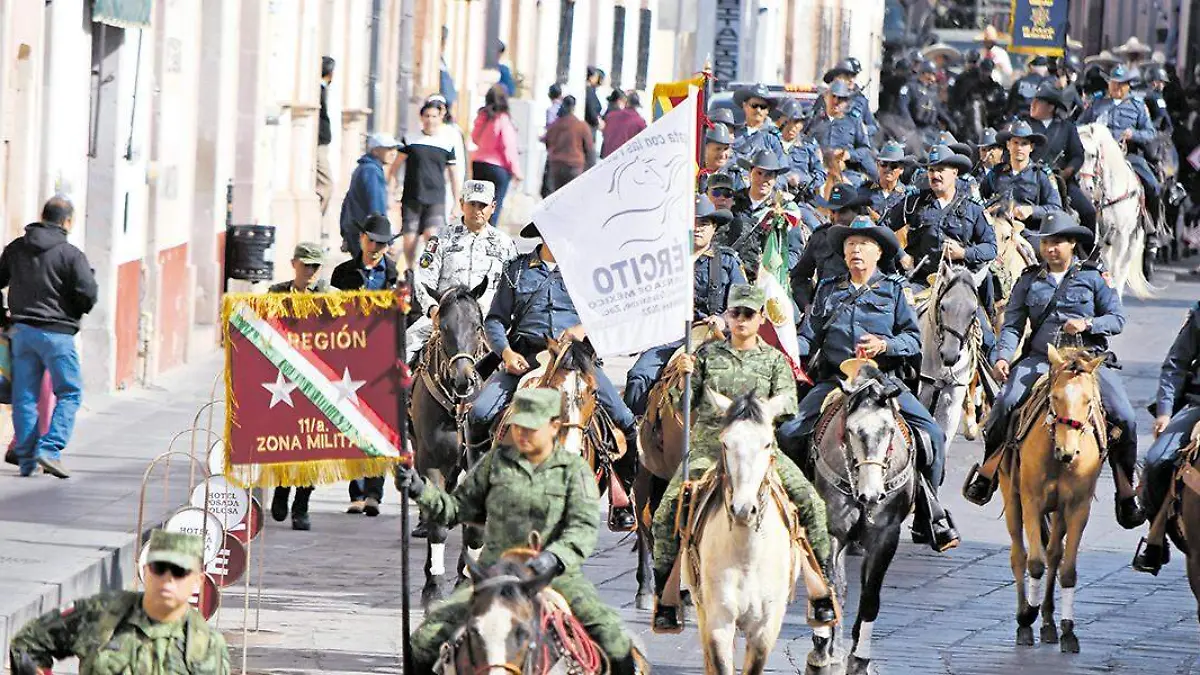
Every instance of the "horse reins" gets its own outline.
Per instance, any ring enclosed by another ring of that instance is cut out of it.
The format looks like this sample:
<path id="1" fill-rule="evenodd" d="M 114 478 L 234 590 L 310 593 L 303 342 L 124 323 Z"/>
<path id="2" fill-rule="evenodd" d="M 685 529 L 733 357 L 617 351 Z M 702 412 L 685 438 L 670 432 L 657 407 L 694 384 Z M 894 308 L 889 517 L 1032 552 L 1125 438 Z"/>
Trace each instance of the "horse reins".
<path id="1" fill-rule="evenodd" d="M 769 490 L 771 472 L 776 470 L 775 464 L 776 462 L 775 453 L 776 448 L 773 442 L 772 447 L 772 453 L 767 470 L 764 474 L 763 478 L 759 485 L 756 497 L 756 503 L 760 505 L 758 512 L 751 526 L 755 531 L 759 530 L 764 518 L 766 509 L 763 503 Z M 720 455 L 720 473 L 722 484 L 722 500 L 727 514 L 731 520 L 735 520 L 732 508 L 732 486 L 724 451 Z"/>

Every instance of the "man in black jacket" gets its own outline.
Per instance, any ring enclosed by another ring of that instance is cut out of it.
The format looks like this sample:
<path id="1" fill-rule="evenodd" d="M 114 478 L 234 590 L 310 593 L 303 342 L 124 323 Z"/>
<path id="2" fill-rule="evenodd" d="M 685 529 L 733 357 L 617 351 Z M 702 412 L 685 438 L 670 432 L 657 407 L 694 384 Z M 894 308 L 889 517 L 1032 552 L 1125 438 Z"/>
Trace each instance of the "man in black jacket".
<path id="1" fill-rule="evenodd" d="M 315 189 L 318 196 L 321 215 L 325 215 L 329 203 L 332 190 L 332 175 L 329 158 L 329 147 L 332 138 L 330 118 L 328 112 L 327 97 L 328 88 L 332 81 L 335 65 L 335 60 L 328 56 L 322 56 L 321 82 L 317 148 L 316 157 L 316 172 Z"/>
<path id="2" fill-rule="evenodd" d="M 371 213 L 359 226 L 359 236 L 360 256 L 341 263 L 332 272 L 330 286 L 342 290 L 386 290 L 395 288 L 399 277 L 397 266 L 385 253 L 390 245 L 397 237 L 392 231 L 392 226 L 385 216 Z M 377 516 L 383 494 L 384 476 L 358 478 L 349 483 L 350 504 L 347 513 Z"/>
<path id="3" fill-rule="evenodd" d="M 8 287 L 6 312 L 0 304 L 0 313 L 11 326 L 10 334 L 13 388 L 12 403 L 15 444 L 13 452 L 22 476 L 31 476 L 39 465 L 46 473 L 68 479 L 69 474 L 61 463 L 61 452 L 70 440 L 82 395 L 82 382 L 79 360 L 74 341 L 82 316 L 92 309 L 98 299 L 98 289 L 93 272 L 84 253 L 66 240 L 73 222 L 73 206 L 67 198 L 57 195 L 45 204 L 40 222 L 29 224 L 24 235 L 10 243 L 0 254 L 0 288 Z M 47 433 L 39 438 L 37 403 L 43 377 L 48 370 L 57 401 Z"/>

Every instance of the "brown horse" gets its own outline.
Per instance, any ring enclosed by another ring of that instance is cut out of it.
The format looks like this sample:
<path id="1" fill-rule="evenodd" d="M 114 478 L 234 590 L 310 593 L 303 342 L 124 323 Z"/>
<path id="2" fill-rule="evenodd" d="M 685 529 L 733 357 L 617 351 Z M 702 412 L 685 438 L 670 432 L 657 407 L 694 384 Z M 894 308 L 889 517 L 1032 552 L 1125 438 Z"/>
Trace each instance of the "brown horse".
<path id="1" fill-rule="evenodd" d="M 1054 622 L 1054 600 L 1055 574 L 1062 586 L 1061 651 L 1078 654 L 1079 644 L 1074 628 L 1074 597 L 1077 580 L 1077 556 L 1103 461 L 1106 431 L 1099 392 L 1099 382 L 1095 372 L 1106 358 L 1076 347 L 1061 350 L 1048 346 L 1050 372 L 1035 384 L 1026 403 L 1015 412 L 1010 439 L 1021 439 L 1018 449 L 1008 446 L 999 474 L 1007 524 L 1012 542 L 1011 565 L 1017 591 L 1017 645 L 1029 646 L 1034 643 L 1032 626 L 1040 610 L 1042 615 L 1041 640 L 1045 643 L 1060 642 Z M 1043 543 L 1045 517 L 1049 518 L 1048 546 Z"/>
<path id="2" fill-rule="evenodd" d="M 827 179 L 820 189 L 820 196 L 825 200 L 829 200 L 833 190 L 837 185 L 846 184 L 851 182 L 844 174 L 847 168 L 848 161 L 850 156 L 849 151 L 843 148 L 822 149 L 822 159 L 827 172 Z M 827 218 L 832 218 L 832 213 L 825 209 L 819 209 Z"/>

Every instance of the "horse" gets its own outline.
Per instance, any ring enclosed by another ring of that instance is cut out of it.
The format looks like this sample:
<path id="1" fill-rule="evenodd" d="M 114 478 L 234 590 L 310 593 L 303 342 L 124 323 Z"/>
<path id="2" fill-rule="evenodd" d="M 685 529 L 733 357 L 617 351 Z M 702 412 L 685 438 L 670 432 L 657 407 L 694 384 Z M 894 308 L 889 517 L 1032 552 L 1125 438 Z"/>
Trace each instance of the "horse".
<path id="1" fill-rule="evenodd" d="M 797 579 L 804 572 L 806 587 L 814 588 L 813 573 L 823 587 L 819 571 L 811 570 L 798 537 L 795 508 L 779 483 L 774 467 L 775 437 L 773 419 L 795 402 L 783 395 L 764 401 L 752 391 L 733 400 L 707 389 L 704 396 L 724 415 L 721 432 L 722 452 L 718 463 L 696 487 L 682 547 L 681 570 L 695 603 L 707 675 L 734 675 L 734 641 L 739 630 L 746 640 L 742 675 L 760 675 L 775 644 Z"/>
<path id="2" fill-rule="evenodd" d="M 845 175 L 848 165 L 850 154 L 846 148 L 826 148 L 821 151 L 823 164 L 827 172 L 826 180 L 819 190 L 820 196 L 826 200 L 830 199 L 833 189 L 838 185 L 852 183 Z"/>
<path id="3" fill-rule="evenodd" d="M 574 617 L 562 596 L 549 588 L 555 572 L 534 576 L 525 563 L 537 552 L 531 549 L 515 549 L 507 552 L 493 565 L 485 570 L 473 560 L 468 562 L 472 591 L 467 618 L 463 625 L 443 647 L 440 662 L 442 675 L 486 675 L 494 672 L 503 675 L 535 675 L 552 672 L 570 672 L 582 675 L 602 675 L 606 670 L 607 663 L 599 648 Z"/>
<path id="4" fill-rule="evenodd" d="M 839 597 L 846 597 L 845 553 L 852 542 L 865 548 L 861 576 L 861 596 L 852 635 L 853 646 L 846 659 L 847 675 L 866 675 L 872 656 L 872 633 L 880 608 L 883 581 L 896 552 L 903 523 L 914 506 L 916 491 L 915 453 L 909 432 L 900 417 L 893 390 L 884 376 L 870 361 L 852 359 L 841 366 L 847 377 L 827 402 L 817 424 L 812 450 L 815 466 L 815 487 L 825 501 L 830 534 L 833 541 L 833 585 Z M 821 673 L 833 665 L 835 634 L 817 629 L 813 636 L 814 648 L 808 658 L 808 673 Z"/>
<path id="5" fill-rule="evenodd" d="M 1101 469 L 1107 433 L 1100 398 L 1097 370 L 1106 359 L 1081 348 L 1048 346 L 1049 372 L 1034 385 L 1029 398 L 1014 415 L 1009 446 L 1000 467 L 999 480 L 1005 506 L 1005 516 L 1012 544 L 1010 562 L 1017 592 L 1017 646 L 1034 645 L 1032 626 L 1040 610 L 1042 617 L 1041 642 L 1051 644 L 1059 642 L 1063 653 L 1078 653 L 1080 648 L 1074 628 L 1074 598 L 1077 580 L 1077 556 Z M 1062 586 L 1061 638 L 1054 624 L 1055 574 Z M 1045 531 L 1044 519 L 1049 516 L 1049 532 Z M 1042 597 L 1043 579 L 1047 584 Z"/>
<path id="6" fill-rule="evenodd" d="M 685 377 L 673 357 L 647 396 L 647 412 L 639 427 L 639 461 L 633 489 L 637 519 L 637 548 L 638 556 L 636 605 L 639 609 L 650 610 L 654 605 L 653 582 L 653 535 L 651 529 L 651 520 L 671 479 L 681 464 L 684 433 L 683 418 L 675 399 L 682 390 Z M 692 328 L 694 350 L 710 341 L 722 339 L 722 334 L 709 324 L 698 324 Z"/>
<path id="7" fill-rule="evenodd" d="M 1093 123 L 1079 126 L 1079 133 L 1084 149 L 1085 159 L 1077 174 L 1080 187 L 1095 205 L 1097 214 L 1097 242 L 1101 247 L 1101 256 L 1112 276 L 1113 284 L 1120 297 L 1127 285 L 1136 297 L 1147 298 L 1154 292 L 1146 278 L 1143 268 L 1143 255 L 1146 245 L 1146 230 L 1139 223 L 1144 214 L 1142 185 L 1123 153 L 1121 146 L 1112 136 L 1105 124 Z"/>
<path id="8" fill-rule="evenodd" d="M 963 418 L 969 387 L 977 373 L 981 362 L 982 330 L 978 324 L 977 311 L 980 307 L 975 277 L 969 269 L 943 261 L 926 306 L 920 317 L 922 348 L 920 400 L 946 432 L 948 448 Z"/>
<path id="9" fill-rule="evenodd" d="M 442 294 L 438 303 L 433 332 L 420 357 L 414 376 L 409 412 L 412 427 L 415 465 L 424 477 L 444 489 L 453 490 L 459 478 L 474 464 L 473 450 L 468 442 L 467 411 L 483 380 L 477 370 L 478 361 L 488 352 L 483 337 L 483 315 L 478 301 L 489 283 L 485 280 L 472 290 L 458 285 Z M 429 525 L 427 539 L 427 556 L 422 601 L 427 605 L 446 596 L 450 590 L 445 583 L 445 543 L 449 533 L 447 527 Z M 477 557 L 483 543 L 482 529 L 472 525 L 464 525 L 464 557 Z M 459 570 L 463 570 L 463 560 L 460 556 Z"/>

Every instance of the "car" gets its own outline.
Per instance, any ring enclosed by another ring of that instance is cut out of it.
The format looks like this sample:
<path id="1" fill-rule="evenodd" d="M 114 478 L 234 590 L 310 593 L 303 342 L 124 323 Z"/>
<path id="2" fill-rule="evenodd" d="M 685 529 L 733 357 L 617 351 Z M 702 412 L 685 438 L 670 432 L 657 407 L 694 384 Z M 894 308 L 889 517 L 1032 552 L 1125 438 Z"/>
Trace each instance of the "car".
<path id="1" fill-rule="evenodd" d="M 768 84 L 767 88 L 772 102 L 776 103 L 787 98 L 798 100 L 806 111 L 811 110 L 820 94 L 815 86 L 807 85 L 783 84 Z M 744 113 L 740 107 L 733 102 L 733 94 L 739 89 L 753 85 L 754 83 L 733 82 L 724 91 L 714 92 L 710 98 L 708 108 L 710 113 L 719 108 L 727 108 L 731 110 L 738 125 L 744 124 Z"/>

